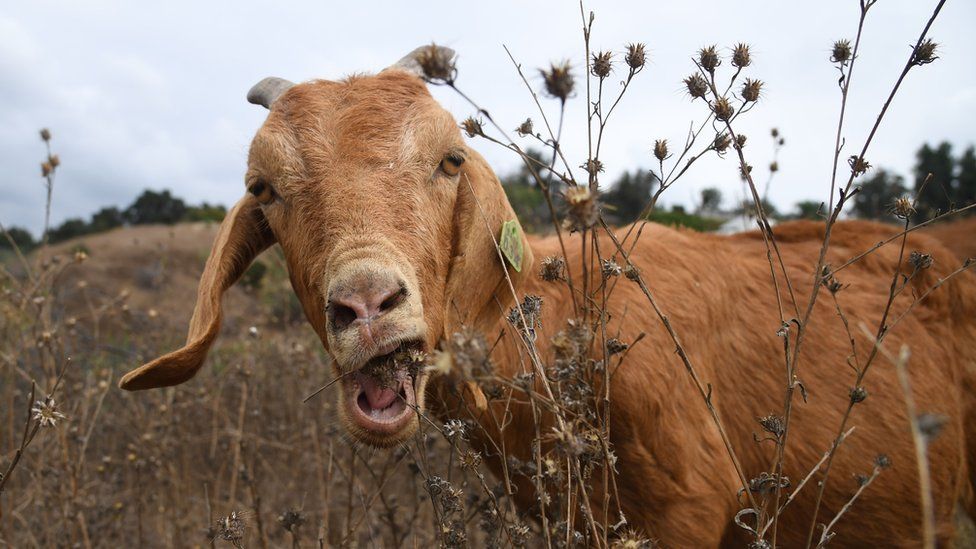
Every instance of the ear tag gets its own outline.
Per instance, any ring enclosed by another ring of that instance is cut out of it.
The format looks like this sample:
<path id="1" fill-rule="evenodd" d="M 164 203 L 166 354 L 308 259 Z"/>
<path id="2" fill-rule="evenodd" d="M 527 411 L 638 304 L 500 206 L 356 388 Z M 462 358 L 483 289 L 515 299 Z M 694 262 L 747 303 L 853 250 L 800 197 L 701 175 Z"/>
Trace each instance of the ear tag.
<path id="1" fill-rule="evenodd" d="M 521 237 L 519 225 L 516 220 L 509 220 L 503 224 L 499 241 L 499 247 L 504 256 L 515 270 L 517 272 L 521 272 L 522 261 L 524 256 L 523 241 Z"/>

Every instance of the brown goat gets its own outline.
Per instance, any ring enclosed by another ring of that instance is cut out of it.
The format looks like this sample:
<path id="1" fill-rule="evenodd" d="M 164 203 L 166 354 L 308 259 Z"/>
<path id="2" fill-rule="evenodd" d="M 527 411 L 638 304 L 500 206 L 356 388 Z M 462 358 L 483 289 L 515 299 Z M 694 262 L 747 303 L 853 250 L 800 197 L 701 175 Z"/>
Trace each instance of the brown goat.
<path id="1" fill-rule="evenodd" d="M 395 446 L 414 434 L 429 391 L 433 409 L 441 418 L 467 413 L 522 460 L 530 457 L 535 428 L 529 405 L 511 404 L 511 424 L 500 434 L 496 428 L 505 405 L 494 400 L 479 414 L 445 375 L 429 382 L 426 371 L 396 370 L 391 385 L 377 379 L 371 366 L 385 363 L 397 349 L 430 351 L 464 326 L 492 336 L 508 330 L 492 354 L 499 375 L 510 378 L 520 371 L 518 340 L 503 318 L 514 302 L 492 237 L 514 214 L 491 167 L 463 141 L 456 122 L 430 95 L 410 56 L 378 75 L 296 84 L 266 79 L 248 97 L 270 109 L 250 148 L 245 194 L 224 220 L 202 277 L 186 346 L 128 373 L 119 384 L 130 391 L 184 383 L 198 371 L 219 330 L 222 296 L 260 252 L 277 242 L 284 252 L 294 290 L 342 379 L 338 393 L 342 420 L 354 437 L 374 446 Z M 637 285 L 621 277 L 609 300 L 609 331 L 631 343 L 643 333 L 611 380 L 611 439 L 616 453 L 620 509 L 610 509 L 625 514 L 630 524 L 669 547 L 713 547 L 745 540 L 732 518 L 744 506 L 736 496 L 741 486 L 710 414 L 674 351 L 675 347 Z M 665 309 L 703 380 L 713 386 L 713 398 L 748 477 L 771 470 L 774 445 L 753 442 L 757 418 L 782 409 L 785 386 L 781 329 L 763 243 L 755 233 L 726 237 L 648 225 L 631 258 Z M 884 348 L 896 352 L 904 343 L 912 350 L 909 368 L 918 409 L 947 417 L 943 432 L 928 446 L 939 538 L 951 539 L 956 509 L 972 512 L 971 440 L 975 435 L 976 281 L 966 272 L 917 305 L 888 335 Z M 870 472 L 875 455 L 886 454 L 893 461 L 838 525 L 835 546 L 918 546 L 922 529 L 916 461 L 903 396 L 892 363 L 882 357 L 865 379 L 870 396 L 853 410 L 855 431 L 838 450 L 820 516 L 829 521 L 856 490 L 855 474 Z M 810 399 L 796 399 L 784 473 L 797 484 L 829 448 L 851 396 L 850 343 L 830 296 L 818 300 L 803 345 L 798 375 Z M 837 276 L 847 287 L 837 294 L 863 362 L 873 343 L 860 327 L 877 328 L 889 291 L 899 253 L 891 244 L 845 269 Z M 507 268 L 516 292 L 543 297 L 543 318 L 537 341 L 543 357 L 550 353 L 549 341 L 574 314 L 566 285 L 539 281 L 533 258 L 561 254 L 554 238 L 527 238 L 521 272 Z M 810 295 L 812 270 L 823 234 L 823 223 L 797 222 L 776 227 L 777 239 L 798 296 Z M 863 221 L 836 224 L 828 260 L 837 265 L 897 230 Z M 817 489 L 810 483 L 784 514 L 778 542 L 790 548 L 804 543 Z M 956 267 L 959 259 L 932 238 L 912 233 L 907 247 L 930 253 L 936 262 L 911 283 L 922 291 Z M 516 496 L 524 509 L 535 503 L 532 484 L 523 479 Z M 582 272 L 578 245 L 565 258 L 574 273 Z M 903 291 L 892 307 L 900 315 L 914 298 Z M 602 502 L 601 475 L 593 474 L 592 497 Z M 598 243 L 605 254 L 615 246 L 605 235 Z M 490 466 L 498 472 L 501 462 L 488 451 Z"/>

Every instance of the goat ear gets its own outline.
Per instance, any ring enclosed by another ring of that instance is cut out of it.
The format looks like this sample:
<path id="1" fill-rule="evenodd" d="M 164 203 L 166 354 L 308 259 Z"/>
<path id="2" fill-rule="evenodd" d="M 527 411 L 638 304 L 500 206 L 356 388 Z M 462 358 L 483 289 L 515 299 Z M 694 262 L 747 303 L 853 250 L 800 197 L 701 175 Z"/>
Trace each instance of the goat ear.
<path id="1" fill-rule="evenodd" d="M 221 224 L 200 281 L 195 309 L 190 324 L 186 345 L 180 349 L 158 358 L 126 374 L 119 382 L 120 388 L 128 390 L 141 390 L 176 385 L 191 379 L 200 368 L 219 331 L 221 319 L 221 302 L 224 292 L 241 276 L 257 255 L 274 243 L 275 239 L 266 221 L 257 199 L 248 194 L 231 209 Z"/>
<path id="2" fill-rule="evenodd" d="M 505 277 L 506 269 L 517 292 L 525 279 L 533 273 L 533 255 L 523 231 L 499 181 L 484 159 L 474 151 L 469 151 L 461 172 L 455 212 L 455 247 L 446 287 L 446 329 L 449 334 L 464 325 L 483 330 L 497 321 L 499 313 L 513 304 L 512 294 Z M 513 220 L 518 226 L 518 234 L 522 241 L 523 257 L 518 271 L 500 257 L 495 245 L 499 240 L 503 224 Z"/>

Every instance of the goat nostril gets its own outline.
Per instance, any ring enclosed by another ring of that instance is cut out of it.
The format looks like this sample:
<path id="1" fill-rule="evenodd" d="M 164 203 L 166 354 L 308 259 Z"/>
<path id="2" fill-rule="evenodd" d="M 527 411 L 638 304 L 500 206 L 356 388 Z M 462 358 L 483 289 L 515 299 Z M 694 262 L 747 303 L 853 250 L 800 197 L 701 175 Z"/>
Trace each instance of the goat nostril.
<path id="1" fill-rule="evenodd" d="M 354 309 L 348 306 L 333 301 L 330 305 L 331 320 L 334 327 L 337 331 L 343 330 L 353 323 L 357 319 L 358 315 Z"/>
<path id="2" fill-rule="evenodd" d="M 398 291 L 397 291 L 388 297 L 380 304 L 379 311 L 381 312 L 385 312 L 398 306 L 406 296 L 407 292 L 405 287 L 401 286 Z"/>

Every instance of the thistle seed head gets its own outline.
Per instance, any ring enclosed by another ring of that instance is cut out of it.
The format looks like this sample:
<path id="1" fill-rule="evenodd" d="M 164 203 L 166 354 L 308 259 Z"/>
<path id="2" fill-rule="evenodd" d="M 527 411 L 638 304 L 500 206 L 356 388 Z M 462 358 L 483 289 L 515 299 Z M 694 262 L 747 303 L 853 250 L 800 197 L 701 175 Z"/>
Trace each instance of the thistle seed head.
<path id="1" fill-rule="evenodd" d="M 596 197 L 587 186 L 581 185 L 577 185 L 568 187 L 565 193 L 565 198 L 568 209 L 568 216 L 569 228 L 573 231 L 587 229 L 596 224 L 599 214 L 599 209 Z"/>
<path id="2" fill-rule="evenodd" d="M 721 64 L 721 60 L 719 56 L 715 45 L 714 45 L 701 48 L 698 53 L 698 64 L 703 68 L 710 73 L 713 73 L 716 68 Z"/>
<path id="3" fill-rule="evenodd" d="M 39 133 L 42 140 L 46 142 L 50 140 L 51 138 L 51 133 L 49 129 L 47 128 L 42 128 Z"/>
<path id="4" fill-rule="evenodd" d="M 850 390 L 849 395 L 851 403 L 855 404 L 863 402 L 868 396 L 867 390 L 863 387 L 855 387 Z"/>
<path id="5" fill-rule="evenodd" d="M 625 61 L 632 71 L 636 72 L 642 69 L 646 62 L 646 47 L 644 43 L 632 43 L 627 45 L 627 51 L 625 55 Z"/>
<path id="6" fill-rule="evenodd" d="M 913 65 L 918 66 L 928 64 L 939 58 L 936 54 L 939 46 L 932 39 L 927 39 L 922 42 L 914 52 L 911 61 Z"/>
<path id="7" fill-rule="evenodd" d="M 832 63 L 846 64 L 851 59 L 852 53 L 852 49 L 850 41 L 846 39 L 840 39 L 842 40 L 835 41 L 833 45 L 830 59 Z"/>
<path id="8" fill-rule="evenodd" d="M 439 47 L 432 43 L 431 45 L 424 48 L 417 54 L 416 58 L 423 72 L 425 80 L 432 83 L 452 83 L 456 76 L 456 68 L 453 53 L 448 49 Z"/>
<path id="9" fill-rule="evenodd" d="M 871 168 L 870 163 L 860 156 L 853 155 L 848 159 L 848 163 L 855 177 L 862 175 Z"/>
<path id="10" fill-rule="evenodd" d="M 900 219 L 906 220 L 916 213 L 916 210 L 910 198 L 902 196 L 896 199 L 889 209 L 891 214 Z"/>
<path id="11" fill-rule="evenodd" d="M 600 51 L 592 54 L 591 69 L 591 74 L 596 77 L 603 79 L 610 75 L 612 68 L 612 52 L 608 51 Z"/>
<path id="12" fill-rule="evenodd" d="M 655 141 L 653 152 L 654 156 L 660 161 L 663 162 L 669 155 L 667 140 L 665 139 L 661 139 Z"/>
<path id="13" fill-rule="evenodd" d="M 739 43 L 734 47 L 731 61 L 732 65 L 738 68 L 745 68 L 751 64 L 751 54 L 749 45 L 744 43 Z"/>
<path id="14" fill-rule="evenodd" d="M 472 138 L 478 136 L 484 136 L 483 123 L 479 120 L 472 117 L 468 117 L 462 122 L 461 127 L 469 138 Z"/>
<path id="15" fill-rule="evenodd" d="M 917 270 L 922 270 L 930 268 L 934 261 L 931 255 L 917 251 L 913 251 L 910 253 L 909 260 L 910 264 Z"/>
<path id="16" fill-rule="evenodd" d="M 575 80 L 571 72 L 571 67 L 568 61 L 564 61 L 559 63 L 551 63 L 549 70 L 539 70 L 544 80 L 546 94 L 563 102 L 565 102 L 573 92 L 575 85 Z"/>
<path id="17" fill-rule="evenodd" d="M 693 99 L 698 98 L 704 98 L 709 89 L 707 81 L 698 73 L 695 73 L 683 80 L 688 93 Z"/>
<path id="18" fill-rule="evenodd" d="M 724 97 L 720 97 L 712 103 L 712 109 L 717 119 L 721 121 L 726 122 L 730 120 L 734 114 L 735 110 L 730 101 Z"/>
<path id="19" fill-rule="evenodd" d="M 539 275 L 542 280 L 548 282 L 553 282 L 561 280 L 564 278 L 565 268 L 565 261 L 562 257 L 548 256 L 542 260 L 542 263 Z"/>
<path id="20" fill-rule="evenodd" d="M 743 100 L 747 102 L 756 102 L 760 98 L 763 82 L 757 79 L 746 79 L 742 86 L 741 93 Z"/>
<path id="21" fill-rule="evenodd" d="M 522 137 L 534 134 L 534 129 L 532 119 L 528 118 L 523 122 L 516 128 L 516 132 Z"/>
<path id="22" fill-rule="evenodd" d="M 723 132 L 716 135 L 713 142 L 713 147 L 716 152 L 720 155 L 724 154 L 732 142 L 730 136 L 726 133 Z"/>

